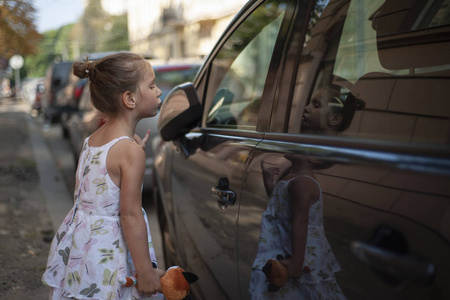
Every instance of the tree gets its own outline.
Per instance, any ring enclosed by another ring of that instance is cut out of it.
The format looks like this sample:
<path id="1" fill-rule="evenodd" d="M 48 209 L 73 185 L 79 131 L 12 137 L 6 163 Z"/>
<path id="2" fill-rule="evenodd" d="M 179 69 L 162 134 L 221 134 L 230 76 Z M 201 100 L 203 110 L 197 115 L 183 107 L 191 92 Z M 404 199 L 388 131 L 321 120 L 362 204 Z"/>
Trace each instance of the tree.
<path id="1" fill-rule="evenodd" d="M 116 16 L 110 16 L 110 22 L 105 25 L 105 30 L 103 30 L 101 47 L 100 51 L 118 51 L 122 50 L 124 51 L 129 50 L 128 28 L 127 25 L 127 14 Z"/>
<path id="2" fill-rule="evenodd" d="M 83 38 L 81 42 L 81 48 L 83 52 L 91 53 L 100 51 L 100 43 L 102 32 L 104 29 L 105 21 L 109 16 L 103 9 L 100 0 L 89 0 L 82 17 L 81 22 Z"/>
<path id="3" fill-rule="evenodd" d="M 0 57 L 10 58 L 14 54 L 28 55 L 37 53 L 38 48 L 38 44 L 42 36 L 37 32 L 34 20 L 35 9 L 30 1 L 24 0 L 0 0 Z"/>
<path id="4" fill-rule="evenodd" d="M 27 72 L 27 76 L 32 77 L 40 77 L 44 76 L 47 69 L 53 62 L 60 61 L 71 60 L 73 57 L 73 50 L 71 46 L 69 36 L 74 26 L 72 23 L 61 27 L 55 30 L 51 30 L 43 33 L 43 37 L 38 48 L 38 54 L 25 57 L 25 63 L 24 68 Z"/>

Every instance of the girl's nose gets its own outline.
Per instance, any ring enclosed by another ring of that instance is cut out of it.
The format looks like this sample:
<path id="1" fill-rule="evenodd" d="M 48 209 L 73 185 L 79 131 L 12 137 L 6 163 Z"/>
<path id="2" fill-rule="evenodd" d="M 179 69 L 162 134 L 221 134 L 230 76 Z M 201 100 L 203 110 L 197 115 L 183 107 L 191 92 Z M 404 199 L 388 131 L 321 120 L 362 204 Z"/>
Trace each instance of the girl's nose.
<path id="1" fill-rule="evenodd" d="M 305 107 L 304 111 L 309 113 L 311 109 L 310 108 L 310 104 L 309 104 Z"/>

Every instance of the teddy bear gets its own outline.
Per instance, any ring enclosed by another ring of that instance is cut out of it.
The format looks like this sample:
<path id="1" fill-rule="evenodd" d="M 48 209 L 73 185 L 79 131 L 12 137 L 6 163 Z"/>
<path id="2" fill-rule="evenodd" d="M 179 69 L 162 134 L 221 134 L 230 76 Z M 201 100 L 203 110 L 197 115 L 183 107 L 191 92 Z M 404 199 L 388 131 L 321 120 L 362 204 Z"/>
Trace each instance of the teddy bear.
<path id="1" fill-rule="evenodd" d="M 176 300 L 189 299 L 188 297 L 190 290 L 190 284 L 198 280 L 198 276 L 194 273 L 186 272 L 180 267 L 176 266 L 173 266 L 166 270 L 166 273 L 162 276 L 160 280 L 162 292 L 164 296 L 167 300 Z M 120 281 L 122 285 L 128 287 L 132 286 L 137 285 L 137 275 L 127 277 Z"/>
<path id="2" fill-rule="evenodd" d="M 286 268 L 280 261 L 281 260 L 288 259 L 292 256 L 288 255 L 285 257 L 279 254 L 275 257 L 278 259 L 271 259 L 267 261 L 262 269 L 263 272 L 266 276 L 267 281 L 269 282 L 268 289 L 269 292 L 276 292 L 286 283 L 289 278 L 288 272 Z M 311 272 L 310 266 L 305 265 L 303 268 L 303 274 L 307 274 Z"/>
<path id="3" fill-rule="evenodd" d="M 287 281 L 289 277 L 287 270 L 285 266 L 281 264 L 280 260 L 285 258 L 281 255 L 278 255 L 276 261 L 275 259 L 271 259 L 267 261 L 262 269 L 263 272 L 266 276 L 267 281 L 269 282 L 268 289 L 269 292 L 275 292 L 279 290 Z"/>

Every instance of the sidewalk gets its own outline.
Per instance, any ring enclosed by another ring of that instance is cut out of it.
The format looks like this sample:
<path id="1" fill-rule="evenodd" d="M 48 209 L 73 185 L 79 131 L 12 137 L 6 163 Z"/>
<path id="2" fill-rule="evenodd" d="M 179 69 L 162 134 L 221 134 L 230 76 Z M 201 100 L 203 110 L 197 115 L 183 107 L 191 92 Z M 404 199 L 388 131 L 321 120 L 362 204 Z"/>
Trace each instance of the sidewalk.
<path id="1" fill-rule="evenodd" d="M 16 300 L 29 299 L 48 299 L 48 288 L 41 283 L 40 278 L 45 268 L 50 244 L 48 240 L 53 234 L 54 226 L 47 210 L 46 201 L 48 190 L 44 194 L 39 174 L 39 168 L 45 157 L 45 149 L 42 145 L 36 148 L 32 145 L 39 142 L 35 135 L 38 128 L 34 127 L 26 104 L 10 99 L 0 99 L 0 106 L 0 246 L 0 276 L 1 280 L 0 299 Z M 46 171 L 53 176 L 53 170 Z M 54 188 L 58 189 L 58 184 L 54 183 Z M 38 152 L 34 152 L 37 148 Z"/>

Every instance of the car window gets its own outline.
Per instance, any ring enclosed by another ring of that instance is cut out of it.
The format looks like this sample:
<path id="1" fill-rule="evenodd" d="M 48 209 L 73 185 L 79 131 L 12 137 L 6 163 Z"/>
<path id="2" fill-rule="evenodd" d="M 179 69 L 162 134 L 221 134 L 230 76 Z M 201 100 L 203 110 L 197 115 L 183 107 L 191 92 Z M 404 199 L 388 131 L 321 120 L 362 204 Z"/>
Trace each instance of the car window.
<path id="1" fill-rule="evenodd" d="M 52 83 L 54 87 L 64 87 L 68 83 L 72 68 L 72 63 L 62 63 L 58 64 L 55 64 L 52 77 L 53 83 Z"/>
<path id="2" fill-rule="evenodd" d="M 206 127 L 214 127 L 236 129 L 255 130 L 260 103 L 276 40 L 283 20 L 286 3 L 282 1 L 266 1 L 263 5 L 259 6 L 233 33 L 224 44 L 212 63 L 206 102 L 207 112 Z"/>
<path id="3" fill-rule="evenodd" d="M 161 100 L 164 100 L 168 93 L 177 85 L 183 83 L 192 81 L 196 74 L 199 68 L 200 67 L 196 65 L 194 66 L 168 67 L 166 68 L 155 68 L 156 83 L 158 87 L 161 91 L 162 95 L 160 96 Z"/>
<path id="4" fill-rule="evenodd" d="M 288 132 L 339 136 L 358 139 L 379 140 L 412 144 L 421 143 L 450 144 L 450 91 L 448 87 L 450 83 L 450 42 L 449 33 L 450 20 L 447 1 L 441 1 L 351 0 L 353 1 L 332 0 L 330 1 L 318 1 L 312 14 L 300 61 L 289 121 Z"/>

